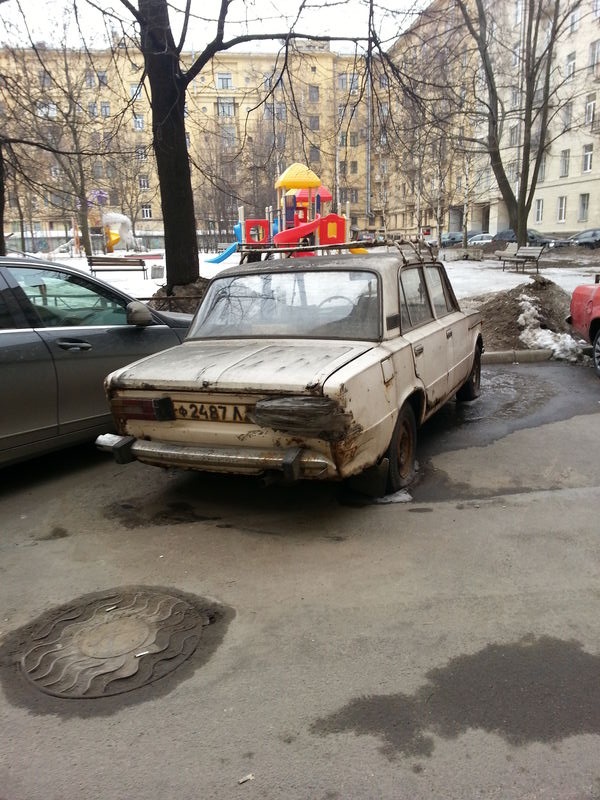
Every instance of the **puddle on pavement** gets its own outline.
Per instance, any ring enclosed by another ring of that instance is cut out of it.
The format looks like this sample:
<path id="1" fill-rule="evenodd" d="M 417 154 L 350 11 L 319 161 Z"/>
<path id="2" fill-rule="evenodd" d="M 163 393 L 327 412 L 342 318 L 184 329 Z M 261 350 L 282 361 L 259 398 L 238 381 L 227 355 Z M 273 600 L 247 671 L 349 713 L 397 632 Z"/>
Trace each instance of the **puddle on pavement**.
<path id="1" fill-rule="evenodd" d="M 600 656 L 585 652 L 580 643 L 548 637 L 529 637 L 515 643 L 491 644 L 474 654 L 457 656 L 446 664 L 427 673 L 427 682 L 412 694 L 373 695 L 354 699 L 344 707 L 328 716 L 315 721 L 311 727 L 311 733 L 322 735 L 350 732 L 378 737 L 382 742 L 381 750 L 390 760 L 400 755 L 411 757 L 429 757 L 434 753 L 435 737 L 454 739 L 473 728 L 500 736 L 512 746 L 524 746 L 533 742 L 552 744 L 571 736 L 600 733 Z"/>

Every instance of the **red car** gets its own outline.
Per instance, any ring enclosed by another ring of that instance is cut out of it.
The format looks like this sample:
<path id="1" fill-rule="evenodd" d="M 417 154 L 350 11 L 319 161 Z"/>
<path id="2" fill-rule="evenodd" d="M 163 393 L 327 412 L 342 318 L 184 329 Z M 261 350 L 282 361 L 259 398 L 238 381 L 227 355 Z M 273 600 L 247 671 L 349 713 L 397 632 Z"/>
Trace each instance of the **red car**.
<path id="1" fill-rule="evenodd" d="M 566 320 L 572 328 L 573 332 L 592 344 L 592 353 L 594 368 L 600 378 L 600 273 L 596 278 L 595 283 L 577 286 L 573 292 L 570 305 L 570 313 Z"/>

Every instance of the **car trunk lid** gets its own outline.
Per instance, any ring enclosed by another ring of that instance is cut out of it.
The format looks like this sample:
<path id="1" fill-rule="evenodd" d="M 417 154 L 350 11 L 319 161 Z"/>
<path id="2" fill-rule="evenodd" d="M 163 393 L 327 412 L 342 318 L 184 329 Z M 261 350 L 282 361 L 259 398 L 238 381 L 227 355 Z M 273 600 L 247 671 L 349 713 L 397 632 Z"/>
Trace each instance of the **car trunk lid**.
<path id="1" fill-rule="evenodd" d="M 166 352 L 153 355 L 117 371 L 110 376 L 110 387 L 114 389 L 170 391 L 185 391 L 270 392 L 320 393 L 324 381 L 338 369 L 371 349 L 375 344 L 368 342 L 303 340 L 219 340 L 189 341 Z"/>

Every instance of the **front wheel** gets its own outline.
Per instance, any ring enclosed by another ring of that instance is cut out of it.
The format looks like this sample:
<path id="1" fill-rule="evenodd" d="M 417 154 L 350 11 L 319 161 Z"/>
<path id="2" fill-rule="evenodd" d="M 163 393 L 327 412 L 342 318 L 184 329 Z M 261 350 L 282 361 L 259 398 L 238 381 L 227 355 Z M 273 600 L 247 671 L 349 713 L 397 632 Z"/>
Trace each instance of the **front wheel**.
<path id="1" fill-rule="evenodd" d="M 411 405 L 406 403 L 401 408 L 387 453 L 389 463 L 387 481 L 387 493 L 393 493 L 408 486 L 414 478 L 416 469 L 416 445 L 417 439 L 415 415 Z"/>
<path id="2" fill-rule="evenodd" d="M 595 371 L 598 377 L 600 377 L 600 328 L 596 333 L 593 342 L 593 363 Z"/>
<path id="3" fill-rule="evenodd" d="M 456 399 L 461 402 L 474 400 L 480 396 L 481 390 L 480 386 L 481 378 L 481 350 L 478 345 L 475 350 L 472 369 L 466 382 L 461 386 L 456 395 Z"/>

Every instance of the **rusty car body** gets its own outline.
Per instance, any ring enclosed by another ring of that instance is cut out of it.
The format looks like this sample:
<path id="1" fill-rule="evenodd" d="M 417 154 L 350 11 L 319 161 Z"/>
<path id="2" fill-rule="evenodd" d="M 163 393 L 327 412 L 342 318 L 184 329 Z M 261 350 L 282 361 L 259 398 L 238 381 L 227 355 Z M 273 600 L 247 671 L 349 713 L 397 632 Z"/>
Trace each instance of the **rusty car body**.
<path id="1" fill-rule="evenodd" d="M 383 491 L 398 491 L 414 478 L 417 427 L 452 397 L 469 400 L 478 396 L 482 342 L 480 315 L 461 311 L 443 265 L 430 258 L 408 257 L 399 249 L 389 247 L 369 252 L 267 260 L 231 268 L 218 274 L 211 282 L 183 344 L 113 372 L 104 384 L 119 435 L 100 435 L 96 444 L 122 462 L 137 460 L 154 465 L 239 474 L 275 474 L 288 479 L 344 479 L 373 471 L 383 476 Z"/>

